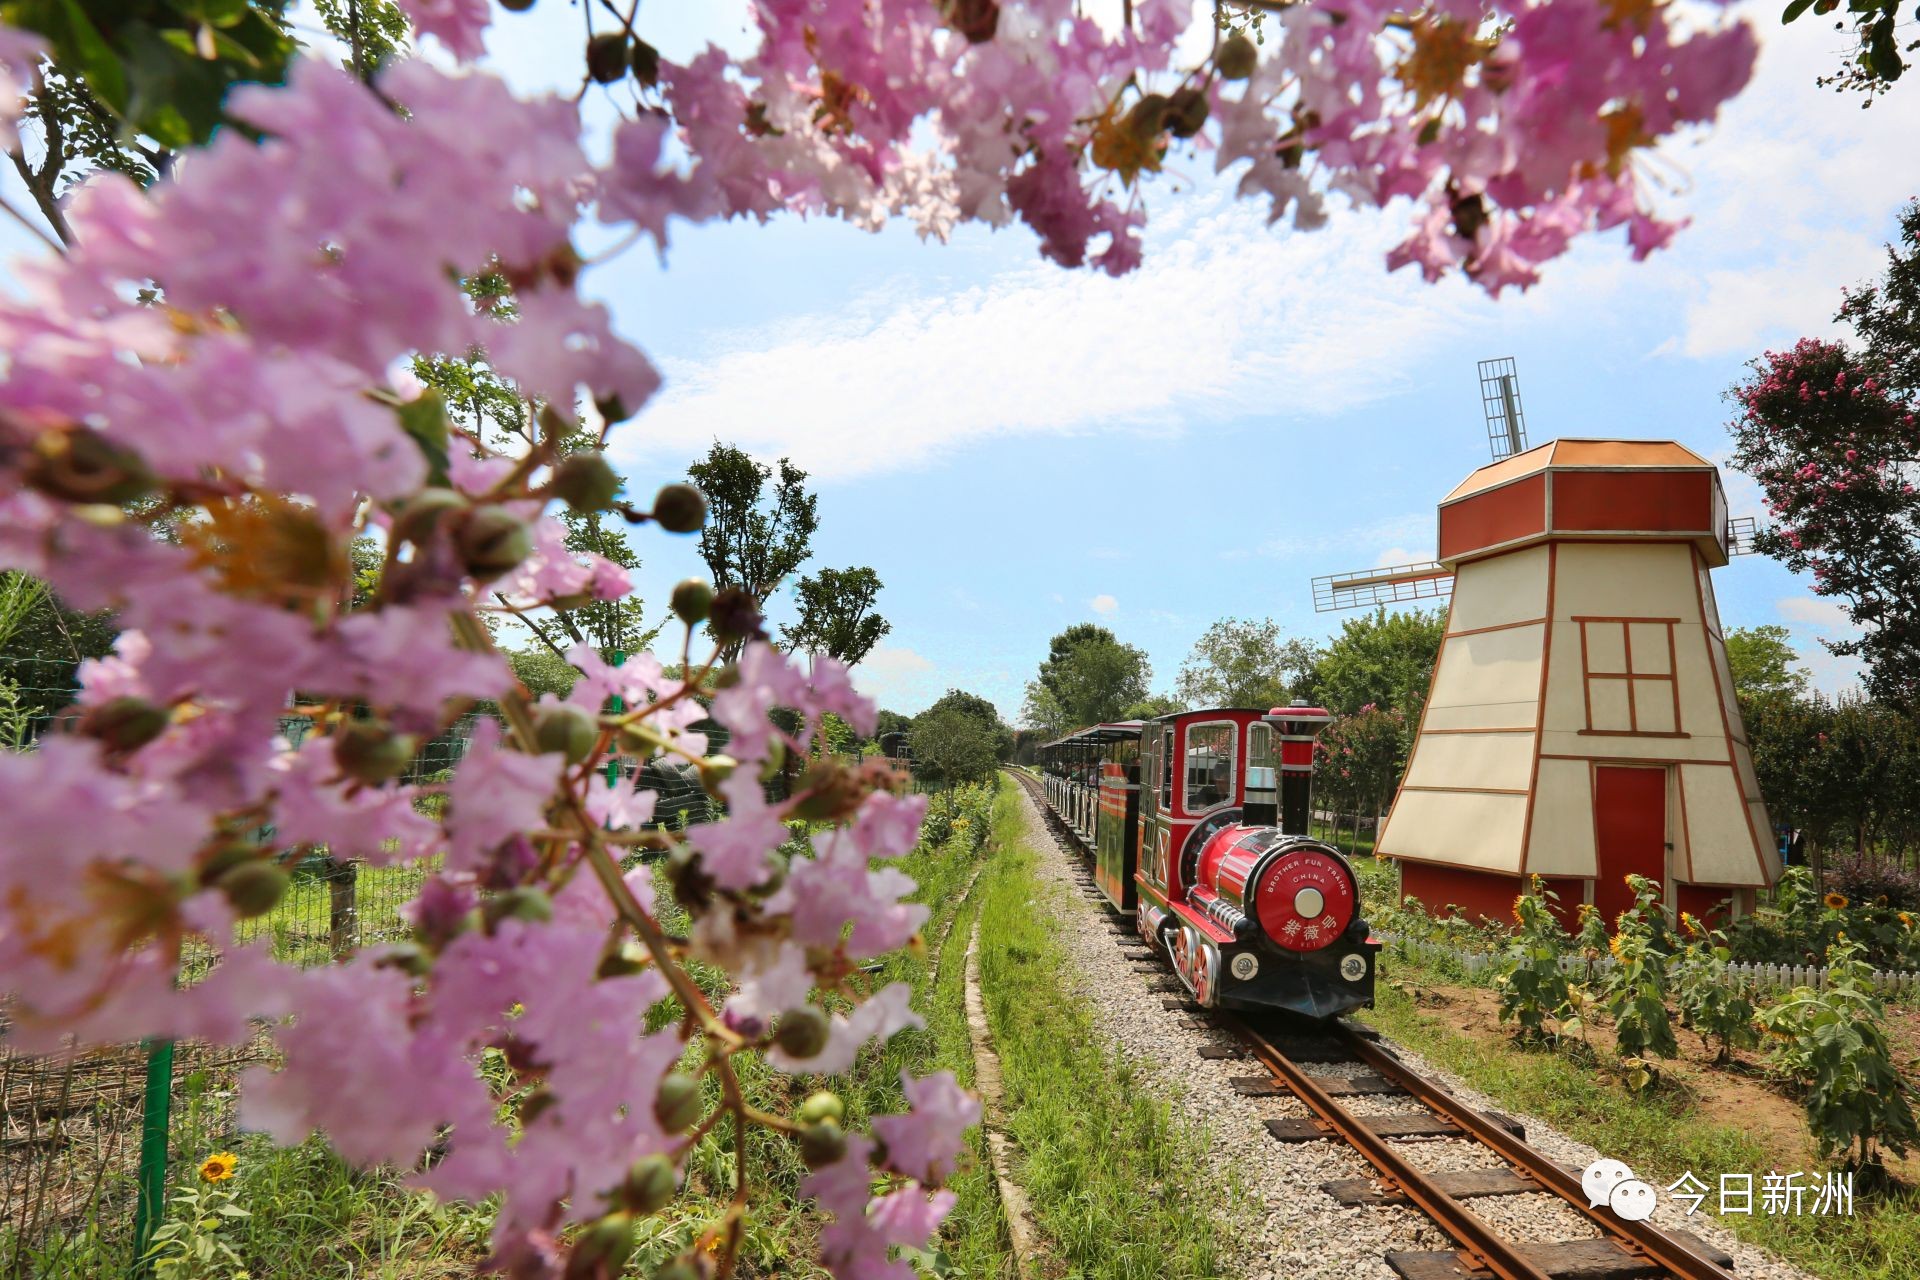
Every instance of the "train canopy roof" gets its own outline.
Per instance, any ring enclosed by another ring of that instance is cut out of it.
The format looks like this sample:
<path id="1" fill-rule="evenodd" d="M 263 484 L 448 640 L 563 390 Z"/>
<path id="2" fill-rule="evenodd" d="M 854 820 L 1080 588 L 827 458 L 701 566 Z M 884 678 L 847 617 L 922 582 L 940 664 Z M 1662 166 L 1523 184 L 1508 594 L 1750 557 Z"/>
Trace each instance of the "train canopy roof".
<path id="1" fill-rule="evenodd" d="M 1138 720 L 1116 722 L 1109 722 L 1089 727 L 1042 745 L 1042 750 L 1072 745 L 1092 745 L 1139 738 L 1146 722 Z"/>

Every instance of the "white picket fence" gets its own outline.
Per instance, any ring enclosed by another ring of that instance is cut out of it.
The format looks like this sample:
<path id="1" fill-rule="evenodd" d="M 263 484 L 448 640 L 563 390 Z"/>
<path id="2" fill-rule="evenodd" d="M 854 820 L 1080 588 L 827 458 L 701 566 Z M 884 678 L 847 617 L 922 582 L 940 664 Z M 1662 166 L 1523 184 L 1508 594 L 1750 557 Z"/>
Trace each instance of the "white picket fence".
<path id="1" fill-rule="evenodd" d="M 1728 965 L 1728 976 L 1739 986 L 1755 990 L 1786 990 L 1801 986 L 1823 988 L 1828 980 L 1825 966 L 1737 963 Z M 1491 953 L 1470 951 L 1427 940 L 1380 932 L 1381 941 L 1402 954 L 1426 961 L 1452 964 L 1474 979 L 1490 972 L 1497 957 Z M 1872 978 L 1878 993 L 1889 996 L 1920 993 L 1920 972 L 1874 970 Z M 1569 975 L 1586 975 L 1588 962 L 1582 956 L 1565 956 L 1560 960 L 1561 971 Z M 1596 977 L 1607 973 L 1616 964 L 1610 955 L 1593 962 L 1592 970 Z"/>

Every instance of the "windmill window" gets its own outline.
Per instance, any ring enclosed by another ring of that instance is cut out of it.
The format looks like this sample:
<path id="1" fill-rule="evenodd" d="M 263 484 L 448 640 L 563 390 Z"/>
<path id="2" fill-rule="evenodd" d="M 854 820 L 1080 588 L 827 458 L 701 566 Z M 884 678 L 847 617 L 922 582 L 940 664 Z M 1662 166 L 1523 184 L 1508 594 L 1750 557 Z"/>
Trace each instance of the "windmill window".
<path id="1" fill-rule="evenodd" d="M 1674 737 L 1689 736 L 1682 732 L 1676 668 L 1675 626 L 1679 620 L 1664 618 L 1575 618 L 1580 630 L 1587 734 Z"/>

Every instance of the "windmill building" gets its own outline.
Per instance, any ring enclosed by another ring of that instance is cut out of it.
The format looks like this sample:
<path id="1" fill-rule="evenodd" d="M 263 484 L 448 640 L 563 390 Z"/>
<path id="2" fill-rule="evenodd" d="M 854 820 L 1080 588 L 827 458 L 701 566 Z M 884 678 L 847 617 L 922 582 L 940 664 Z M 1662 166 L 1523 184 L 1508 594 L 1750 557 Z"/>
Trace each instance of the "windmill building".
<path id="1" fill-rule="evenodd" d="M 1717 468 L 1676 442 L 1569 438 L 1524 450 L 1509 373 L 1501 406 L 1508 432 L 1495 435 L 1497 460 L 1469 476 L 1439 504 L 1437 562 L 1321 581 L 1321 595 L 1344 605 L 1451 592 L 1446 632 L 1401 788 L 1378 840 L 1378 852 L 1400 862 L 1402 891 L 1434 910 L 1453 903 L 1468 915 L 1505 918 L 1529 876 L 1543 877 L 1569 917 L 1575 904 L 1591 901 L 1610 920 L 1632 900 L 1623 878 L 1634 872 L 1664 884 L 1668 906 L 1700 916 L 1751 911 L 1754 892 L 1775 882 L 1781 869 L 1734 693 L 1710 575 L 1735 551 Z"/>

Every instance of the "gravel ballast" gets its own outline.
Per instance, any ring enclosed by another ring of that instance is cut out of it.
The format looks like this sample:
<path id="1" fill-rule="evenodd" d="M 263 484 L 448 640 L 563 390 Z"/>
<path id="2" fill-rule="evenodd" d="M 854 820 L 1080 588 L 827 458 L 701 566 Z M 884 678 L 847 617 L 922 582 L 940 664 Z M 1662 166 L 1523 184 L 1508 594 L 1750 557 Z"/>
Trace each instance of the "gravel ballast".
<path id="1" fill-rule="evenodd" d="M 1234 1276 L 1256 1280 L 1395 1280 L 1383 1257 L 1389 1252 L 1450 1249 L 1447 1237 L 1411 1207 L 1342 1207 L 1320 1188 L 1329 1181 L 1369 1176 L 1371 1168 L 1357 1153 L 1335 1141 L 1278 1142 L 1266 1132 L 1264 1120 L 1308 1114 L 1295 1098 L 1242 1098 L 1230 1085 L 1231 1078 L 1265 1074 L 1253 1059 L 1204 1060 L 1198 1050 L 1223 1039 L 1223 1031 L 1200 1028 L 1163 1004 L 1168 993 L 1149 989 L 1153 976 L 1128 957 L 1101 918 L 1112 919 L 1101 902 L 1083 893 L 1080 858 L 1053 836 L 1034 797 L 1023 786 L 1019 795 L 1046 896 L 1037 902 L 1060 919 L 1071 981 L 1088 1001 L 1102 1035 L 1175 1101 L 1176 1110 L 1203 1132 L 1222 1181 L 1194 1192 L 1218 1196 Z M 1592 1239 L 1599 1231 L 1555 1196 L 1541 1195 L 1474 1198 L 1467 1205 L 1517 1242 Z M 1655 1223 L 1688 1231 L 1734 1255 L 1737 1276 L 1768 1280 L 1813 1280 L 1803 1273 L 1711 1224 L 1704 1214 L 1687 1219 L 1682 1206 L 1662 1200 Z M 1497 1156 L 1474 1142 L 1443 1138 L 1399 1142 L 1395 1145 L 1416 1167 L 1437 1172 L 1501 1167 Z M 1552 1159 L 1583 1168 L 1599 1154 L 1530 1116 L 1514 1115 L 1524 1124 L 1529 1142 Z M 1515 1114 L 1399 1045 L 1389 1046 L 1415 1070 L 1445 1085 L 1469 1105 Z M 1360 1096 L 1341 1100 L 1359 1114 L 1381 1114 L 1422 1110 L 1407 1096 Z M 1355 1074 L 1365 1069 L 1353 1064 L 1312 1064 L 1314 1074 Z"/>

